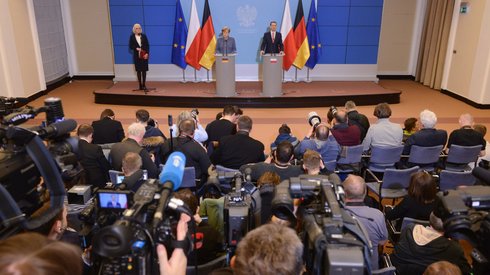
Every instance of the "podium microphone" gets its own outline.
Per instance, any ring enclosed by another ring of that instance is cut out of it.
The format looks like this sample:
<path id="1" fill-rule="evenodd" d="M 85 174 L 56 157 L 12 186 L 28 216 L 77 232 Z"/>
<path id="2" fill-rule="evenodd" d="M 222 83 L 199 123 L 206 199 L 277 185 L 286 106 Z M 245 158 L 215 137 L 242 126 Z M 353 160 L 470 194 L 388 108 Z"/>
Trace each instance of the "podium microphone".
<path id="1" fill-rule="evenodd" d="M 185 155 L 181 152 L 173 152 L 169 157 L 166 162 L 164 168 L 159 177 L 161 183 L 163 187 L 158 205 L 154 215 L 153 223 L 153 227 L 155 227 L 163 220 L 164 212 L 170 200 L 170 196 L 172 192 L 177 190 L 181 186 L 186 160 Z"/>

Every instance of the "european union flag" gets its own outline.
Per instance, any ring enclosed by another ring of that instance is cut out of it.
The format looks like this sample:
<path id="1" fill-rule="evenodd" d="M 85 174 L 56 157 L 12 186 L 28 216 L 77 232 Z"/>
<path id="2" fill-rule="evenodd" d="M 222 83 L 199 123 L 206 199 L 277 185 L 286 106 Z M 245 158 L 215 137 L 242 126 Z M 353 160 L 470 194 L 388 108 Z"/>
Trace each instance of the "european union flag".
<path id="1" fill-rule="evenodd" d="M 174 30 L 173 42 L 171 63 L 176 65 L 184 69 L 186 68 L 187 64 L 185 60 L 185 52 L 188 29 L 185 20 L 181 5 L 180 0 L 177 0 L 175 21 Z"/>
<path id="2" fill-rule="evenodd" d="M 322 52 L 322 47 L 320 39 L 319 32 L 317 17 L 317 12 L 315 2 L 315 0 L 313 0 L 310 7 L 309 16 L 306 28 L 307 35 L 310 48 L 310 56 L 305 65 L 312 70 L 318 62 L 321 56 Z"/>

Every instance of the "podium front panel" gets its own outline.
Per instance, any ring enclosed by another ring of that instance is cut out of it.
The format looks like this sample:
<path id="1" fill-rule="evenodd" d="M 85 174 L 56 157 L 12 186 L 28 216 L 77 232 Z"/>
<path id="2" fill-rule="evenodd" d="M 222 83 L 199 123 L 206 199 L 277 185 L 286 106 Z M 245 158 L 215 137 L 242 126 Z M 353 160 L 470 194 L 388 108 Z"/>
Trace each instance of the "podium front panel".
<path id="1" fill-rule="evenodd" d="M 270 55 L 268 54 L 263 56 L 263 87 L 262 91 L 264 96 L 273 97 L 278 97 L 282 95 L 282 73 L 283 55 Z"/>
<path id="2" fill-rule="evenodd" d="M 235 67 L 235 55 L 230 55 L 226 56 L 220 55 L 216 55 L 216 92 L 217 96 L 226 97 L 231 97 L 236 95 Z"/>

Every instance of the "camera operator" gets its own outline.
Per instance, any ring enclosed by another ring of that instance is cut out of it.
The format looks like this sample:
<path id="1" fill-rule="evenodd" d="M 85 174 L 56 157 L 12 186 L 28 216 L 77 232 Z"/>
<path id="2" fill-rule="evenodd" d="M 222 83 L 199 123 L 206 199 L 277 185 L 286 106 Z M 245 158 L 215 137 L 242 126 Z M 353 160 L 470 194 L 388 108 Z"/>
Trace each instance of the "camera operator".
<path id="1" fill-rule="evenodd" d="M 17 275 L 48 274 L 64 274 L 77 275 L 82 274 L 81 250 L 75 246 L 62 242 L 53 240 L 37 233 L 22 233 L 11 237 L 5 240 L 0 241 L 0 274 Z"/>
<path id="2" fill-rule="evenodd" d="M 359 219 L 366 229 L 372 245 L 375 250 L 371 258 L 372 270 L 378 269 L 379 264 L 378 263 L 378 248 L 381 248 L 386 242 L 388 238 L 388 234 L 385 219 L 383 214 L 380 210 L 366 206 L 364 203 L 367 191 L 365 181 L 361 177 L 354 175 L 349 175 L 343 183 L 345 195 L 344 201 L 346 206 L 345 209 Z"/>
<path id="3" fill-rule="evenodd" d="M 262 175 L 266 172 L 275 172 L 280 176 L 281 180 L 285 180 L 291 177 L 296 177 L 303 173 L 300 166 L 296 165 L 291 165 L 290 161 L 294 158 L 294 148 L 292 144 L 288 141 L 282 141 L 277 147 L 277 148 L 272 154 L 272 159 L 268 158 L 265 162 L 261 162 L 252 164 L 245 164 L 240 167 L 240 171 L 245 175 L 245 169 L 250 168 L 251 172 L 250 176 L 252 181 L 256 182 L 259 178 Z"/>
<path id="4" fill-rule="evenodd" d="M 125 190 L 126 189 L 136 192 L 141 186 L 145 181 L 143 177 L 143 170 L 141 169 L 142 163 L 141 156 L 133 152 L 127 152 L 122 161 L 122 171 L 124 174 L 124 179 L 119 187 L 119 189 Z"/>
<path id="5" fill-rule="evenodd" d="M 87 124 L 83 124 L 78 127 L 77 134 L 79 136 L 78 149 L 78 158 L 85 172 L 86 183 L 91 185 L 95 187 L 104 187 L 109 180 L 108 173 L 111 167 L 110 163 L 108 161 L 104 155 L 101 147 L 92 143 L 94 130 L 93 127 Z"/>
<path id="6" fill-rule="evenodd" d="M 186 274 L 187 258 L 183 248 L 174 248 L 173 252 L 170 259 L 168 259 L 166 248 L 163 244 L 158 244 L 156 249 L 159 261 L 159 267 L 161 275 L 175 275 Z M 188 230 L 188 223 L 191 219 L 187 214 L 181 214 L 179 221 L 177 225 L 177 231 L 176 233 L 177 241 L 183 241 L 186 237 Z"/>
<path id="7" fill-rule="evenodd" d="M 444 237 L 444 226 L 441 215 L 443 216 L 437 208 L 430 214 L 430 226 L 426 227 L 418 224 L 411 224 L 404 228 L 401 234 L 399 242 L 395 246 L 393 254 L 390 257 L 393 264 L 397 269 L 398 274 L 422 274 L 427 267 L 431 264 L 438 261 L 445 260 L 456 264 L 461 270 L 463 274 L 471 274 L 471 269 L 466 259 L 462 248 L 458 242 Z"/>
<path id="8" fill-rule="evenodd" d="M 199 214 L 198 198 L 188 189 L 182 189 L 175 193 L 174 192 L 174 197 L 180 199 L 188 206 L 192 213 L 195 213 L 194 218 L 197 226 L 196 230 L 196 234 L 194 237 L 194 249 L 188 256 L 189 265 L 193 265 L 197 262 L 198 265 L 202 265 L 217 258 L 217 253 L 223 250 L 223 245 L 222 238 L 217 230 L 202 220 Z M 191 233 L 195 233 L 192 229 Z"/>
<path id="9" fill-rule="evenodd" d="M 214 271 L 212 274 L 216 275 L 221 274 L 235 274 L 239 275 L 252 274 L 263 274 L 270 275 L 274 274 L 291 275 L 297 275 L 303 273 L 303 245 L 295 231 L 288 227 L 273 223 L 270 223 L 259 227 L 249 232 L 238 244 L 235 256 L 231 261 L 231 268 L 224 268 Z"/>
<path id="10" fill-rule="evenodd" d="M 340 146 L 333 136 L 330 135 L 330 131 L 328 127 L 325 123 L 320 123 L 316 128 L 312 126 L 309 132 L 296 148 L 295 150 L 295 154 L 298 159 L 302 158 L 305 151 L 309 149 L 316 151 L 321 155 L 323 160 L 326 164 L 330 163 L 333 165 L 327 165 L 327 169 L 333 171 L 335 168 L 337 156 L 339 155 L 340 151 Z"/>

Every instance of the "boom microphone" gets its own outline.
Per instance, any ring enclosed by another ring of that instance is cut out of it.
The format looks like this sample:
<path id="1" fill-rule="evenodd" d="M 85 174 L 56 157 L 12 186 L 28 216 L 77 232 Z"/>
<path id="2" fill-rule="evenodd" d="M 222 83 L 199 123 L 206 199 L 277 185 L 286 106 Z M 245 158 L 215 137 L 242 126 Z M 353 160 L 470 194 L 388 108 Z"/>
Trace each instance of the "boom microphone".
<path id="1" fill-rule="evenodd" d="M 163 184 L 163 189 L 161 193 L 160 199 L 154 216 L 153 222 L 153 226 L 156 227 L 160 222 L 163 218 L 163 213 L 169 202 L 171 192 L 176 190 L 181 186 L 185 165 L 186 159 L 185 155 L 181 152 L 173 152 L 169 157 L 160 176 L 160 183 Z"/>

